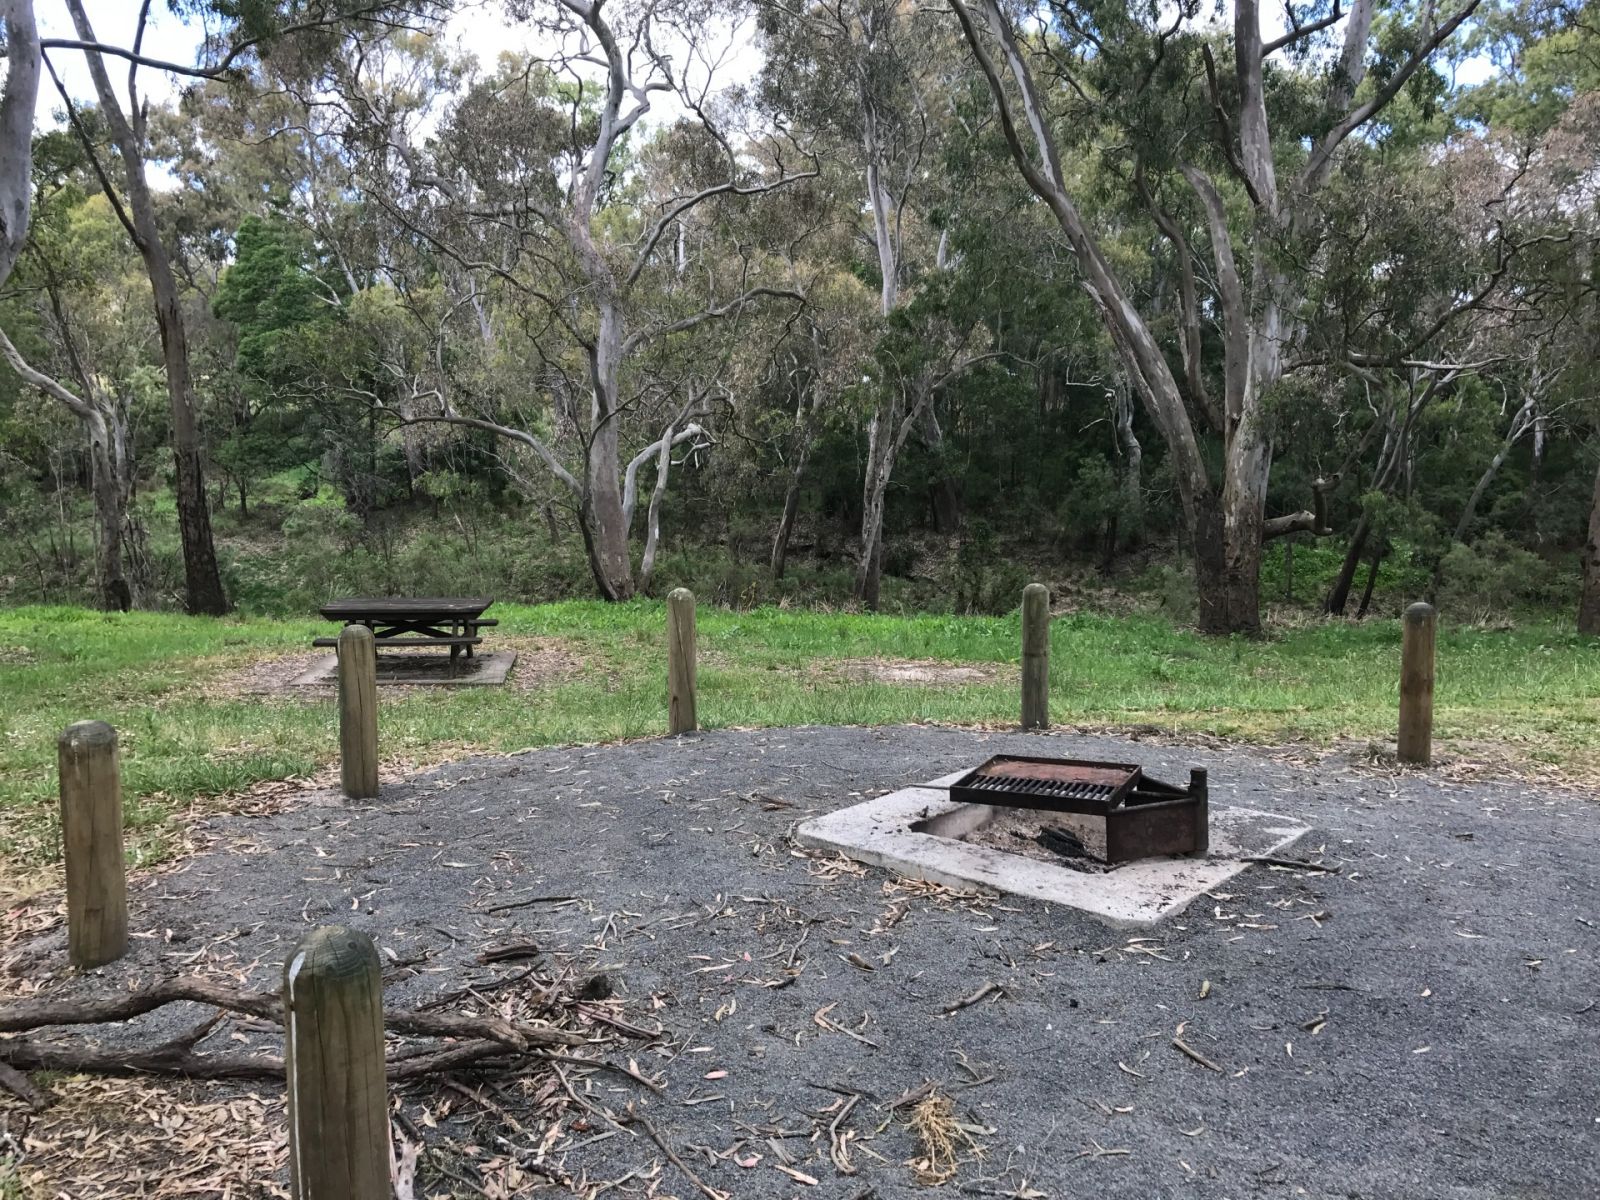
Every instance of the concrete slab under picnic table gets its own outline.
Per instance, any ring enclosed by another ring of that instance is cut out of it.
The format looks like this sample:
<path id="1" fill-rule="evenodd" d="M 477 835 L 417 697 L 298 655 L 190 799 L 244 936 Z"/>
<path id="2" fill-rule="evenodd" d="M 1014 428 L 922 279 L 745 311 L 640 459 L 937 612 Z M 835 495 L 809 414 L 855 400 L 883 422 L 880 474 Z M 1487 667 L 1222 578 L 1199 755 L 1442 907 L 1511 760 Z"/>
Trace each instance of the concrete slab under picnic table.
<path id="1" fill-rule="evenodd" d="M 425 650 L 380 652 L 376 656 L 377 681 L 381 685 L 409 685 L 450 687 L 497 686 L 505 683 L 518 658 L 518 652 L 513 649 L 481 653 L 452 660 L 449 656 Z M 328 653 L 288 682 L 290 687 L 329 687 L 337 684 L 337 655 Z"/>
<path id="2" fill-rule="evenodd" d="M 913 727 L 741 731 L 462 761 L 385 787 L 378 803 L 352 807 L 318 795 L 273 816 L 213 820 L 213 848 L 142 884 L 133 897 L 134 928 L 169 932 L 137 941 L 131 958 L 71 990 L 109 989 L 186 968 L 201 945 L 229 955 L 260 986 L 274 986 L 286 951 L 316 922 L 369 930 L 391 960 L 421 961 L 389 986 L 390 1003 L 411 1004 L 506 972 L 475 961 L 485 947 L 534 940 L 553 958 L 618 980 L 630 1018 L 664 1028 L 662 1044 L 620 1050 L 665 1086 L 658 1095 L 619 1077 L 595 1077 L 605 1106 L 639 1111 L 705 1185 L 742 1199 L 928 1195 L 907 1165 L 920 1151 L 897 1100 L 932 1083 L 952 1100 L 968 1141 L 945 1194 L 1028 1197 L 1307 1197 L 1503 1200 L 1592 1195 L 1600 1165 L 1600 808 L 1588 795 L 1513 782 L 1389 772 L 1287 752 L 1174 746 L 1102 736 L 1005 734 Z M 1214 802 L 1289 815 L 1314 827 L 1292 850 L 1338 873 L 1253 867 L 1152 929 L 1118 931 L 1070 910 L 1019 897 L 960 895 L 798 847 L 790 836 L 798 821 L 980 761 L 999 752 L 1135 761 L 1161 778 L 1206 766 Z M 549 1159 L 594 1181 L 639 1173 L 607 1196 L 696 1195 L 696 1188 L 636 1126 L 596 1143 L 563 1132 Z M 830 1158 L 830 1124 L 848 1102 L 844 1120 L 849 1175 Z"/>

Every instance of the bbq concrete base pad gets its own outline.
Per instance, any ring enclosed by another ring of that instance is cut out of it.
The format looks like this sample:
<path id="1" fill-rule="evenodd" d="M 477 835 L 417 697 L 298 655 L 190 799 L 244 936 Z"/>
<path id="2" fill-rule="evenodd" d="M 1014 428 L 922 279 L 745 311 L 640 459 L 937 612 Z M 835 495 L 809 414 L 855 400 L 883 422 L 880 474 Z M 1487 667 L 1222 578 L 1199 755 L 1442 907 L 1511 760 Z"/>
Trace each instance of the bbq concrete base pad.
<path id="1" fill-rule="evenodd" d="M 947 791 L 934 789 L 953 783 L 964 771 L 933 780 L 928 786 L 908 788 L 807 821 L 796 832 L 802 845 L 830 850 L 916 878 L 959 888 L 983 887 L 1067 906 L 1118 927 L 1144 927 L 1181 912 L 1194 900 L 1250 866 L 1248 859 L 1277 856 L 1310 831 L 1310 827 L 1285 816 L 1213 803 L 1210 808 L 1210 851 L 1203 857 L 1141 860 L 1102 872 L 1082 872 L 955 839 L 982 825 L 992 810 L 988 806 L 953 803 Z M 945 836 L 924 831 L 932 826 Z"/>
<path id="2" fill-rule="evenodd" d="M 377 680 L 380 685 L 425 685 L 455 687 L 500 685 L 504 683 L 517 660 L 517 650 L 506 650 L 475 655 L 472 659 L 457 658 L 454 676 L 450 674 L 448 653 L 421 651 L 380 653 L 377 658 Z M 337 684 L 337 660 L 335 655 L 329 654 L 292 681 L 291 686 L 328 686 Z"/>

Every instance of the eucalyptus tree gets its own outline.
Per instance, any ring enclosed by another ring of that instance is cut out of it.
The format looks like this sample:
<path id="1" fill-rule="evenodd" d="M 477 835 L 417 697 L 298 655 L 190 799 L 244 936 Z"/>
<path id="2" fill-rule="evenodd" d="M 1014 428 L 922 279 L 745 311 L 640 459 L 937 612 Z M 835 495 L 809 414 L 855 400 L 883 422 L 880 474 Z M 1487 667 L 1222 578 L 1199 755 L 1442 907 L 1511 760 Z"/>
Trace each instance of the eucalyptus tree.
<path id="1" fill-rule="evenodd" d="M 131 480 L 127 431 L 122 409 L 90 373 L 62 300 L 62 287 L 49 258 L 41 264 L 43 294 L 49 298 L 48 311 L 63 350 L 78 381 L 81 395 L 27 361 L 4 331 L 0 329 L 0 354 L 23 380 L 64 405 L 83 426 L 89 450 L 91 483 L 97 520 L 96 573 L 103 608 L 126 611 L 136 599 L 124 562 Z M 35 185 L 33 124 L 43 56 L 30 0 L 0 0 L 0 33 L 6 49 L 7 72 L 0 98 L 0 284 L 12 274 L 29 239 Z"/>
<path id="2" fill-rule="evenodd" d="M 1291 369 L 1307 333 L 1302 309 L 1324 224 L 1316 198 L 1339 181 L 1342 152 L 1353 137 L 1363 137 L 1408 85 L 1427 93 L 1429 61 L 1476 10 L 1480 0 L 1461 0 L 1445 12 L 1390 10 L 1375 37 L 1377 0 L 1290 7 L 1287 31 L 1267 37 L 1258 0 L 1235 0 L 1230 30 L 1208 28 L 1196 3 L 1168 7 L 1056 0 L 1022 18 L 1001 0 L 950 0 L 988 86 L 1014 163 L 1068 240 L 1118 352 L 1166 447 L 1193 548 L 1202 629 L 1211 633 L 1255 632 L 1260 626 L 1259 577 L 1264 538 L 1320 527 L 1313 508 L 1268 518 L 1266 504 L 1273 450 L 1269 400 Z M 1079 176 L 1068 172 L 1064 148 L 1102 151 L 1117 162 L 1125 196 L 1138 203 L 1156 232 L 1172 246 L 1180 270 L 1176 368 L 1089 215 Z M 1423 347 L 1377 338 L 1378 344 L 1347 348 L 1340 363 L 1405 368 Z M 1327 69 L 1318 71 L 1306 51 L 1331 38 Z M 1220 373 L 1207 362 L 1208 324 L 1220 343 Z M 1201 276 L 1192 246 L 1209 242 L 1208 279 Z M 1205 450 L 1208 434 L 1220 441 L 1220 470 Z"/>
<path id="3" fill-rule="evenodd" d="M 33 124 L 41 73 L 41 49 L 31 0 L 0 0 L 0 32 L 4 41 L 7 71 L 0 97 L 0 284 L 5 282 L 26 244 L 33 188 L 32 168 Z"/>
<path id="4" fill-rule="evenodd" d="M 130 312 L 127 293 L 136 267 L 104 198 L 87 191 L 87 163 L 70 135 L 50 131 L 37 140 L 34 155 L 36 188 L 28 247 L 13 278 L 17 295 L 10 308 L 18 320 L 14 330 L 28 354 L 0 330 L 0 352 L 19 376 L 49 400 L 62 404 L 83 430 L 96 530 L 95 580 L 99 603 L 107 611 L 125 611 L 146 602 L 149 582 L 143 529 L 134 513 L 135 460 L 132 414 L 148 341 L 148 327 Z"/>
<path id="5" fill-rule="evenodd" d="M 99 41 L 82 0 L 64 0 L 78 37 L 44 39 L 44 51 L 82 52 L 96 95 L 98 117 L 115 149 L 114 164 L 104 163 L 86 122 L 52 71 L 73 128 L 81 137 L 112 205 L 143 261 L 149 279 L 171 405 L 171 436 L 175 470 L 175 495 L 185 572 L 185 608 L 192 613 L 221 614 L 229 609 L 217 561 L 206 490 L 204 456 L 181 287 L 166 245 L 148 172 L 151 153 L 148 108 L 139 91 L 138 73 L 142 66 L 185 77 L 208 79 L 226 75 L 279 39 L 295 35 L 325 46 L 346 21 L 395 23 L 431 7 L 426 0 L 396 0 L 392 3 L 357 3 L 351 0 L 325 5 L 289 0 L 243 5 L 227 0 L 193 0 L 185 9 L 222 17 L 227 36 L 203 51 L 210 61 L 191 66 L 145 56 L 142 48 L 151 8 L 150 0 L 140 3 L 132 46 L 122 47 Z M 129 63 L 124 95 L 112 85 L 108 59 Z"/>
<path id="6" fill-rule="evenodd" d="M 125 106 L 112 84 L 105 57 L 81 0 L 65 0 L 80 41 L 97 48 L 83 50 L 97 98 L 99 115 L 117 151 L 112 168 L 100 162 L 101 149 L 88 136 L 87 125 L 63 90 L 62 95 L 118 215 L 143 260 L 149 279 L 169 389 L 176 504 L 185 571 L 185 609 L 192 613 L 220 615 L 229 609 L 217 561 L 205 486 L 203 454 L 180 287 L 161 233 L 154 195 L 147 176 L 148 139 L 147 112 L 138 92 L 138 61 L 129 68 Z M 142 11 L 132 51 L 140 50 L 149 4 Z M 111 179 L 113 169 L 122 175 L 119 189 Z"/>
<path id="7" fill-rule="evenodd" d="M 886 321 L 915 295 L 916 273 L 943 269 L 942 238 L 926 219 L 944 124 L 948 124 L 950 41 L 942 23 L 897 0 L 848 0 L 836 4 L 789 0 L 767 0 L 759 10 L 766 58 L 760 87 L 767 107 L 825 137 L 842 160 L 860 172 L 864 239 L 875 257 L 880 316 Z M 956 359 L 939 365 L 927 360 L 921 373 L 898 370 L 877 379 L 866 424 L 867 446 L 863 488 L 860 556 L 855 593 L 870 609 L 877 606 L 881 575 L 885 508 L 898 456 L 913 431 L 919 432 L 937 456 L 945 439 L 933 404 L 939 388 L 965 370 L 966 338 Z M 952 481 L 944 474 L 935 487 L 940 524 L 952 529 L 959 520 L 959 500 Z M 790 525 L 786 508 L 779 541 Z"/>
<path id="8" fill-rule="evenodd" d="M 533 21 L 552 50 L 544 61 L 510 62 L 464 91 L 431 140 L 392 142 L 405 165 L 406 186 L 398 197 L 371 191 L 416 244 L 459 281 L 461 319 L 471 318 L 487 294 L 486 328 L 523 378 L 486 396 L 461 387 L 433 387 L 435 410 L 410 419 L 479 428 L 520 449 L 551 477 L 574 506 L 598 591 L 612 601 L 633 596 L 654 559 L 659 508 L 677 447 L 704 444 L 710 415 L 730 397 L 719 367 L 731 325 L 756 302 L 802 303 L 782 251 L 797 232 L 746 224 L 743 235 L 714 243 L 691 264 L 684 259 L 697 221 L 710 228 L 735 224 L 760 197 L 816 177 L 806 153 L 776 130 L 739 126 L 749 114 L 736 98 L 718 94 L 718 23 L 695 3 L 640 5 L 613 13 L 599 1 L 564 0 L 534 9 Z M 658 97 L 669 94 L 686 116 L 638 148 L 633 144 Z M 630 548 L 642 476 L 655 473 L 639 575 Z"/>

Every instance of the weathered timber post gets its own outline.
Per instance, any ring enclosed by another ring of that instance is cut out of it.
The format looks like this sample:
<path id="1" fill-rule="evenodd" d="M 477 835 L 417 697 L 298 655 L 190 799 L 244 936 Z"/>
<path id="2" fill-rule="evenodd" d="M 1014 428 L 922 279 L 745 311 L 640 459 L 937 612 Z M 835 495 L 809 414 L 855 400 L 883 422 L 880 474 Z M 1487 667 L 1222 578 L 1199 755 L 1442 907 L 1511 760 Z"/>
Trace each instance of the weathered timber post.
<path id="1" fill-rule="evenodd" d="M 390 1200 L 390 1141 L 385 1072 L 381 964 L 371 937 L 342 927 L 318 927 L 301 941 L 285 966 L 283 988 L 292 1194 L 296 1200 Z"/>
<path id="2" fill-rule="evenodd" d="M 120 958 L 127 950 L 127 908 L 119 754 L 116 730 L 103 721 L 85 721 L 68 726 L 58 737 L 59 792 L 65 859 L 68 918 L 69 960 L 79 968 L 91 968 Z"/>
<path id="3" fill-rule="evenodd" d="M 376 656 L 374 634 L 369 627 L 349 624 L 339 634 L 337 650 L 342 790 L 348 799 L 370 799 L 378 796 L 378 754 Z"/>
<path id="4" fill-rule="evenodd" d="M 694 595 L 686 589 L 677 587 L 668 595 L 668 654 L 669 732 L 675 735 L 697 730 L 696 675 L 696 624 Z"/>
<path id="5" fill-rule="evenodd" d="M 1398 757 L 1401 762 L 1426 766 L 1430 764 L 1435 673 L 1436 611 L 1431 605 L 1419 602 L 1408 607 L 1404 615 L 1399 708 Z"/>
<path id="6" fill-rule="evenodd" d="M 1048 689 L 1050 612 L 1048 588 L 1044 585 L 1033 582 L 1024 589 L 1022 607 L 1022 705 L 1021 724 L 1024 729 L 1043 729 L 1049 726 Z"/>

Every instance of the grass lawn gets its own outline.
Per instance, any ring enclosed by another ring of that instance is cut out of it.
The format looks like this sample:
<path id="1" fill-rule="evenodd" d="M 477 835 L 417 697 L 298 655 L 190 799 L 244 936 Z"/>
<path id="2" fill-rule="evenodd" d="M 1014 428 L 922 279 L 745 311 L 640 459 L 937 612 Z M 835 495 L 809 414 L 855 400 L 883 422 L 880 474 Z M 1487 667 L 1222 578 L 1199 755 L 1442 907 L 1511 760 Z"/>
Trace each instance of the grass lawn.
<path id="1" fill-rule="evenodd" d="M 237 792 L 259 781 L 311 773 L 335 758 L 336 721 L 332 699 L 228 694 L 214 680 L 255 659 L 306 651 L 326 623 L 249 618 L 213 619 L 37 607 L 0 611 L 0 870 L 33 875 L 57 859 L 54 742 L 59 730 L 76 719 L 104 718 L 121 732 L 130 850 L 138 863 L 170 852 L 173 814 L 195 799 Z M 1393 738 L 1400 623 L 1332 623 L 1287 629 L 1264 641 L 1209 640 L 1154 617 L 1077 614 L 1057 618 L 1052 633 L 1051 706 L 1054 723 L 1153 726 L 1265 742 Z M 1008 723 L 1017 720 L 1018 618 L 866 616 L 769 609 L 738 611 L 704 609 L 699 613 L 700 720 L 705 727 L 819 723 Z M 471 748 L 493 751 L 659 735 L 665 728 L 664 604 L 583 602 L 535 607 L 497 604 L 498 636 L 556 639 L 585 664 L 583 671 L 546 688 L 391 689 L 380 702 L 384 757 L 425 763 Z M 1550 764 L 1578 778 L 1600 773 L 1600 645 L 1553 626 L 1489 631 L 1446 627 L 1440 629 L 1436 737 L 1445 749 L 1491 743 L 1515 762 Z M 930 686 L 864 681 L 828 667 L 830 659 L 929 659 L 997 667 L 990 678 Z"/>

